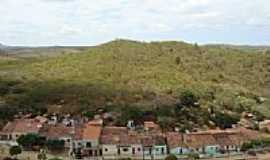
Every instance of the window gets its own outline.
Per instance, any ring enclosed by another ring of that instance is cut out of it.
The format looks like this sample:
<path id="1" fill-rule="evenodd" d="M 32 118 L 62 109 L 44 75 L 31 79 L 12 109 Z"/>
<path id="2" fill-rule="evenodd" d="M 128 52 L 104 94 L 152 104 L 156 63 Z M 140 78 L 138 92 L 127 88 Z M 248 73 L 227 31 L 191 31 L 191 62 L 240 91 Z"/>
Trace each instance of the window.
<path id="1" fill-rule="evenodd" d="M 108 148 L 105 148 L 105 152 L 108 152 Z"/>
<path id="2" fill-rule="evenodd" d="M 102 149 L 99 150 L 99 155 L 102 156 L 103 152 L 102 154 Z"/>
<path id="3" fill-rule="evenodd" d="M 124 153 L 125 152 L 128 152 L 130 150 L 127 148 L 123 148 Z"/>
<path id="4" fill-rule="evenodd" d="M 92 142 L 87 142 L 86 145 L 87 148 L 90 148 L 92 146 L 91 143 Z"/>
<path id="5" fill-rule="evenodd" d="M 156 148 L 157 153 L 159 150 L 159 148 Z"/>
<path id="6" fill-rule="evenodd" d="M 164 154 L 164 148 L 161 148 L 161 153 Z"/>
<path id="7" fill-rule="evenodd" d="M 141 149 L 142 148 L 137 148 L 137 152 L 138 150 L 140 153 Z"/>

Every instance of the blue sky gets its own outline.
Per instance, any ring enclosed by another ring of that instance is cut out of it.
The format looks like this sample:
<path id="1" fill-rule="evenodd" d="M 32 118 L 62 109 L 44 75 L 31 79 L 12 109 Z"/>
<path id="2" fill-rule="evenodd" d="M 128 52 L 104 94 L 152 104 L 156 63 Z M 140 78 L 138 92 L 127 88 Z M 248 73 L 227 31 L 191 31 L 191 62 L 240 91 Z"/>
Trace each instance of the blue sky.
<path id="1" fill-rule="evenodd" d="M 0 43 L 11 45 L 26 45 L 30 46 L 53 45 L 94 45 L 118 38 L 122 38 L 146 41 L 173 40 L 203 43 L 219 43 L 242 44 L 265 45 L 270 45 L 270 0 L 0 0 Z"/>

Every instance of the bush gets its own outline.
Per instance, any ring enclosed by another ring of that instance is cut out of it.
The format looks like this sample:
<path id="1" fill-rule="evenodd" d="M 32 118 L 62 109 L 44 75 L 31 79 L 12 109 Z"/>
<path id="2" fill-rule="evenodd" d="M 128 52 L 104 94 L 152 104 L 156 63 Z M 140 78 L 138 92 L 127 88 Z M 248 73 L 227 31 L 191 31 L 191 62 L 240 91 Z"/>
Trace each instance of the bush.
<path id="1" fill-rule="evenodd" d="M 46 160 L 47 158 L 45 151 L 41 151 L 37 156 L 37 159 L 40 160 Z"/>
<path id="2" fill-rule="evenodd" d="M 220 112 L 216 112 L 215 115 L 216 116 L 211 117 L 211 120 L 219 127 L 223 129 L 230 128 L 232 127 L 232 125 L 237 123 L 238 121 L 239 123 L 240 117 L 238 115 L 234 114 L 224 113 Z"/>
<path id="3" fill-rule="evenodd" d="M 56 157 L 52 158 L 48 159 L 50 160 L 63 160 L 63 159 Z"/>
<path id="4" fill-rule="evenodd" d="M 136 124 L 137 123 L 138 123 L 142 121 L 144 114 L 144 112 L 139 107 L 135 106 L 125 106 L 120 108 L 122 109 L 119 111 L 121 114 L 121 116 L 117 118 L 117 125 L 122 126 L 126 125 L 126 123 L 130 120 L 134 120 Z"/>
<path id="5" fill-rule="evenodd" d="M 59 151 L 64 149 L 65 142 L 62 140 L 48 140 L 46 143 L 47 148 L 52 151 Z"/>
<path id="6" fill-rule="evenodd" d="M 181 93 L 180 98 L 180 104 L 183 106 L 190 106 L 194 107 L 197 106 L 197 105 L 199 98 L 192 93 L 194 92 L 189 91 L 185 91 Z"/>
<path id="7" fill-rule="evenodd" d="M 16 158 L 8 157 L 4 157 L 3 160 L 19 160 Z"/>
<path id="8" fill-rule="evenodd" d="M 177 157 L 174 155 L 170 155 L 166 157 L 165 160 L 177 160 Z"/>
<path id="9" fill-rule="evenodd" d="M 200 159 L 200 158 L 199 154 L 195 153 L 192 153 L 188 154 L 189 159 L 192 160 Z"/>
<path id="10" fill-rule="evenodd" d="M 18 146 L 14 146 L 10 148 L 9 151 L 10 155 L 12 156 L 16 156 L 22 153 L 22 149 Z"/>
<path id="11" fill-rule="evenodd" d="M 40 146 L 44 146 L 45 142 L 45 139 L 36 134 L 26 134 L 28 135 L 23 135 L 18 138 L 17 142 L 26 149 L 30 150 L 34 150 L 35 147 Z"/>
<path id="12" fill-rule="evenodd" d="M 264 139 L 253 140 L 249 142 L 244 143 L 241 147 L 242 152 L 243 151 L 247 151 L 251 149 L 261 148 L 270 147 L 270 139 L 268 138 L 262 138 Z"/>

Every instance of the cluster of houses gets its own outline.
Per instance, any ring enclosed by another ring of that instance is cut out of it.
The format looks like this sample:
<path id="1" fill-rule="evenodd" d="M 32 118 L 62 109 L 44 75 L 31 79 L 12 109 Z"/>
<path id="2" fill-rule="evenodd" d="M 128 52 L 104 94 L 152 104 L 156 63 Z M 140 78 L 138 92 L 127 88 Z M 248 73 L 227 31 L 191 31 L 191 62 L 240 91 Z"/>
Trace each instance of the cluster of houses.
<path id="1" fill-rule="evenodd" d="M 69 155 L 76 158 L 89 157 L 102 157 L 102 159 L 119 159 L 123 158 L 142 159 L 163 159 L 170 154 L 173 154 L 179 157 L 183 157 L 195 153 L 201 156 L 215 156 L 229 154 L 235 154 L 240 153 L 240 149 L 243 143 L 258 138 L 258 133 L 255 131 L 242 128 L 236 128 L 225 130 L 211 130 L 187 133 L 173 132 L 163 132 L 158 125 L 151 121 L 145 121 L 141 129 L 137 129 L 132 121 L 128 122 L 127 126 L 123 127 L 115 126 L 104 126 L 102 119 L 96 119 L 89 121 L 85 121 L 75 120 L 69 117 L 64 117 L 60 122 L 56 115 L 50 118 L 40 116 L 33 118 L 21 118 L 7 123 L 0 133 L 1 141 L 11 142 L 16 143 L 16 141 L 21 135 L 32 134 L 38 134 L 52 140 L 62 140 L 65 142 L 65 146 L 69 151 Z"/>

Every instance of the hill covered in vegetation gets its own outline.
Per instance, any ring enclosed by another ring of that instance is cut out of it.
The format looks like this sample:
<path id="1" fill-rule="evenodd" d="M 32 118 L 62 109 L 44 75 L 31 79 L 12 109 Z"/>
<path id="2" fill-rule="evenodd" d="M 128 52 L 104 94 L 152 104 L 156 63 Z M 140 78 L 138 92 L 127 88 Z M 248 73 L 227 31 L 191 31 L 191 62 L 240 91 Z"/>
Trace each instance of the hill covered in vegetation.
<path id="1" fill-rule="evenodd" d="M 79 54 L 62 54 L 58 56 L 42 58 L 34 57 L 29 58 L 13 57 L 0 57 L 0 93 L 2 104 L 1 108 L 11 115 L 18 111 L 52 112 L 80 114 L 91 116 L 99 111 L 116 113 L 116 123 L 121 124 L 128 119 L 154 119 L 167 126 L 175 124 L 185 128 L 192 125 L 202 126 L 221 125 L 228 119 L 232 122 L 237 121 L 243 111 L 249 111 L 261 118 L 270 117 L 270 105 L 269 101 L 270 95 L 270 55 L 252 50 L 217 46 L 201 46 L 180 42 L 154 42 L 148 43 L 125 40 L 117 40 L 84 50 Z M 8 108 L 13 108 L 11 112 Z"/>

